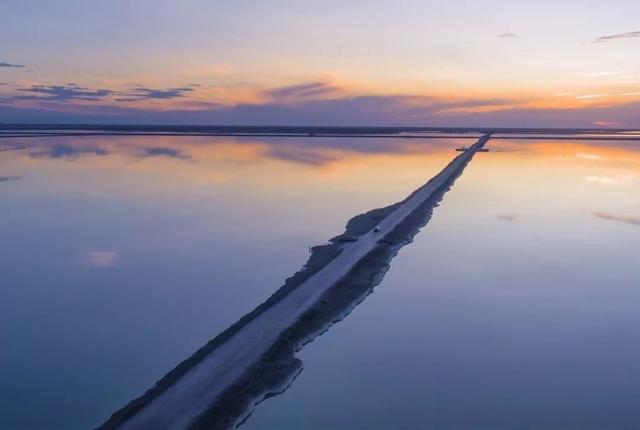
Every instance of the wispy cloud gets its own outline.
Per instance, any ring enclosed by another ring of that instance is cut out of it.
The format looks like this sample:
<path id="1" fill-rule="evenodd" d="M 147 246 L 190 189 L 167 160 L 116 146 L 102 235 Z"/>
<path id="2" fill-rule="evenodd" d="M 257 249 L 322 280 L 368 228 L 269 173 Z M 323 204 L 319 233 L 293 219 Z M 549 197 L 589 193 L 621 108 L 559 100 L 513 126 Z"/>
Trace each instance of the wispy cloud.
<path id="1" fill-rule="evenodd" d="M 57 101 L 80 100 L 87 100 L 96 101 L 115 93 L 111 90 L 105 89 L 91 89 L 78 86 L 75 84 L 68 84 L 66 85 L 53 85 L 49 86 L 41 85 L 34 85 L 24 88 L 18 88 L 17 91 L 21 92 L 30 93 L 30 95 L 22 96 L 16 96 L 15 99 L 30 100 L 44 100 Z"/>
<path id="2" fill-rule="evenodd" d="M 505 98 L 489 98 L 485 99 L 462 100 L 449 102 L 437 102 L 434 100 L 430 100 L 432 106 L 437 106 L 438 109 L 444 112 L 460 112 L 471 111 L 479 109 L 485 109 L 489 108 L 496 109 L 511 105 L 517 104 L 517 100 Z M 428 102 L 428 98 L 422 98 L 422 103 Z"/>
<path id="3" fill-rule="evenodd" d="M 20 179 L 22 179 L 18 176 L 0 176 L 0 183 L 5 182 L 16 181 Z"/>
<path id="4" fill-rule="evenodd" d="M 291 101 L 302 100 L 312 98 L 318 98 L 326 95 L 338 93 L 340 88 L 326 82 L 316 81 L 318 82 L 312 82 L 276 88 L 268 91 L 268 95 L 272 98 L 279 101 Z"/>
<path id="5" fill-rule="evenodd" d="M 640 31 L 634 31 L 630 32 L 616 34 L 603 36 L 597 38 L 592 41 L 592 43 L 602 43 L 620 39 L 639 38 L 640 36 Z"/>
<path id="6" fill-rule="evenodd" d="M 605 159 L 605 157 L 596 154 L 586 153 L 577 153 L 576 156 L 578 158 L 590 161 L 597 161 Z"/>
<path id="7" fill-rule="evenodd" d="M 598 93 L 596 94 L 592 94 L 580 95 L 575 97 L 576 99 L 587 100 L 592 99 L 601 98 L 609 96 L 609 94 L 605 93 Z"/>
<path id="8" fill-rule="evenodd" d="M 627 92 L 617 94 L 620 96 L 630 97 L 631 96 L 636 96 L 640 95 L 640 91 L 633 91 L 631 92 Z"/>
<path id="9" fill-rule="evenodd" d="M 348 90 L 328 82 L 313 81 L 274 89 L 255 90 L 260 96 L 250 101 L 222 103 L 215 100 L 217 93 L 208 93 L 189 85 L 165 89 L 131 86 L 132 90 L 110 90 L 82 89 L 76 85 L 18 87 L 10 91 L 38 91 L 30 94 L 38 100 L 32 103 L 21 103 L 13 97 L 0 98 L 0 115 L 5 122 L 100 122 L 107 123 L 272 125 L 276 124 L 340 126 L 344 125 L 363 126 L 375 124 L 393 126 L 437 125 L 444 126 L 476 126 L 567 127 L 615 126 L 632 128 L 640 126 L 640 103 L 627 96 L 628 102 L 605 105 L 596 102 L 618 95 L 618 92 L 585 94 L 575 93 L 561 94 L 573 100 L 577 97 L 585 98 L 580 105 L 569 108 L 547 108 L 525 107 L 526 100 L 505 98 L 448 100 L 424 95 L 353 95 Z M 114 95 L 129 99 L 136 98 L 130 94 L 135 89 L 139 100 L 148 100 L 153 97 L 165 100 L 176 97 L 176 104 L 163 103 L 163 109 L 157 109 L 150 103 L 138 108 L 134 103 L 115 103 Z M 108 92 L 112 94 L 94 103 L 73 103 L 66 100 L 81 97 L 97 97 Z"/>
<path id="10" fill-rule="evenodd" d="M 608 77 L 613 76 L 622 75 L 626 73 L 625 71 L 615 70 L 613 71 L 606 71 L 592 72 L 585 74 L 589 77 Z"/>
<path id="11" fill-rule="evenodd" d="M 0 62 L 0 68 L 23 68 L 27 67 L 25 65 L 8 63 L 6 62 Z"/>
<path id="12" fill-rule="evenodd" d="M 629 216 L 614 214 L 600 211 L 596 211 L 592 213 L 595 216 L 602 219 L 614 221 L 621 222 L 633 225 L 636 225 L 640 226 L 640 217 L 633 216 Z"/>
<path id="13" fill-rule="evenodd" d="M 634 179 L 634 175 L 628 174 L 630 175 L 624 175 L 615 177 L 603 175 L 591 175 L 585 177 L 585 181 L 598 184 L 605 185 L 617 185 L 626 184 L 630 182 Z"/>
<path id="14" fill-rule="evenodd" d="M 49 101 L 54 102 L 59 101 L 82 100 L 87 101 L 114 100 L 118 102 L 124 102 L 150 100 L 167 100 L 180 98 L 198 89 L 198 84 L 190 84 L 182 87 L 166 88 L 153 88 L 138 86 L 124 90 L 117 90 L 102 88 L 92 88 L 82 87 L 74 83 L 69 83 L 62 85 L 36 85 L 22 86 L 15 89 L 22 94 L 27 93 L 27 95 L 17 95 L 12 97 L 13 100 L 30 100 Z M 112 96 L 118 98 L 112 99 Z"/>
<path id="15" fill-rule="evenodd" d="M 503 33 L 499 34 L 496 35 L 497 38 L 506 39 L 515 39 L 519 38 L 518 34 L 511 32 L 507 33 Z"/>
<path id="16" fill-rule="evenodd" d="M 187 94 L 194 91 L 194 85 L 189 85 L 189 86 L 173 88 L 161 89 L 142 87 L 133 88 L 123 93 L 124 96 L 115 100 L 120 101 L 131 101 L 154 100 L 152 99 L 161 100 L 165 100 L 183 97 Z"/>

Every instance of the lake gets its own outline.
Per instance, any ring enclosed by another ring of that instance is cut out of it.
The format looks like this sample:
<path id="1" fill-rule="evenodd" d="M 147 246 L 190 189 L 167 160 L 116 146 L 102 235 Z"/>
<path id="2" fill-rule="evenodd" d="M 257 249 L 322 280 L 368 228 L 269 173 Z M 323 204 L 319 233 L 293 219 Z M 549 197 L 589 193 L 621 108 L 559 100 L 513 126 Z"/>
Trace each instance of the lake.
<path id="1" fill-rule="evenodd" d="M 211 338 L 262 302 L 307 261 L 308 249 L 342 232 L 347 220 L 358 213 L 399 201 L 442 169 L 469 140 L 454 139 L 137 137 L 78 136 L 1 139 L 0 148 L 27 143 L 27 148 L 0 152 L 0 381 L 0 428 L 77 429 L 95 427 Z M 242 428 L 253 429 L 395 429 L 632 428 L 640 419 L 634 399 L 640 382 L 638 374 L 640 319 L 640 256 L 640 147 L 635 143 L 491 140 L 489 153 L 478 153 L 412 244 L 402 249 L 381 285 L 353 313 L 300 352 L 305 368 L 288 391 L 261 404 Z"/>

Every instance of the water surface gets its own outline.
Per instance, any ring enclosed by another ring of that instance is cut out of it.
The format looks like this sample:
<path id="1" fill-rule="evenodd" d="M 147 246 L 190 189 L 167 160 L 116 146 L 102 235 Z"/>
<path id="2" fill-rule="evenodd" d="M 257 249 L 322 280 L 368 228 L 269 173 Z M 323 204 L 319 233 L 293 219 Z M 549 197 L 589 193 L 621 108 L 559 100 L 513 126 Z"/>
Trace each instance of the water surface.
<path id="1" fill-rule="evenodd" d="M 1 139 L 3 148 L 28 146 L 24 149 L 0 152 L 0 335 L 0 428 L 89 429 L 145 390 L 171 368 L 269 296 L 306 261 L 308 248 L 342 232 L 345 222 L 355 214 L 399 200 L 436 173 L 456 154 L 452 149 L 467 141 L 447 140 L 268 138 L 124 137 L 73 137 Z"/>
<path id="2" fill-rule="evenodd" d="M 400 251 L 384 281 L 351 315 L 300 352 L 305 368 L 288 391 L 262 404 L 243 427 L 249 429 L 470 429 L 633 429 L 640 420 L 637 400 L 640 384 L 640 347 L 637 341 L 640 335 L 640 258 L 637 251 L 640 236 L 640 149 L 636 144 L 603 142 L 527 142 L 491 141 L 492 152 L 477 155 L 413 243 Z"/>

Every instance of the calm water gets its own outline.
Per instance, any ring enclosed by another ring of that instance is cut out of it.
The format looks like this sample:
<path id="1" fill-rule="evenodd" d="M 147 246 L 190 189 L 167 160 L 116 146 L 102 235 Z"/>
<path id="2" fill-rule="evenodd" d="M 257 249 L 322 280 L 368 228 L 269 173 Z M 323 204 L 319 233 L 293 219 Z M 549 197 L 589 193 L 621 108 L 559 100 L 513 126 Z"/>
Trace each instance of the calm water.
<path id="1" fill-rule="evenodd" d="M 640 150 L 632 145 L 614 146 L 573 143 L 503 143 L 489 142 L 495 152 L 477 155 L 413 245 L 403 248 L 383 283 L 349 317 L 300 353 L 306 368 L 286 393 L 262 404 L 246 424 L 247 429 L 576 429 L 635 429 L 640 423 L 638 400 L 640 393 L 640 264 Z"/>
<path id="2" fill-rule="evenodd" d="M 440 170 L 455 153 L 451 150 L 462 142 L 446 141 L 293 139 L 279 140 L 143 137 L 0 139 L 0 149 L 26 142 L 31 148 L 0 152 L 0 417 L 0 429 L 85 429 L 99 424 L 116 409 L 151 386 L 162 375 L 271 294 L 306 261 L 308 248 L 340 233 L 349 217 L 369 209 L 397 201 Z"/>
<path id="3" fill-rule="evenodd" d="M 378 139 L 226 139 L 174 137 L 87 137 L 1 140 L 0 144 L 29 143 L 27 150 L 0 152 L 0 428 L 79 429 L 96 425 L 220 331 L 261 302 L 306 261 L 308 247 L 337 234 L 352 215 L 399 200 L 436 173 L 456 154 L 451 149 L 469 141 Z M 640 419 L 637 399 L 640 394 L 640 290 L 637 285 L 640 278 L 640 148 L 631 144 L 491 141 L 493 152 L 477 155 L 413 244 L 402 249 L 383 283 L 349 317 L 300 353 L 306 367 L 289 391 L 261 405 L 243 428 L 253 429 L 612 429 L 635 428 Z"/>

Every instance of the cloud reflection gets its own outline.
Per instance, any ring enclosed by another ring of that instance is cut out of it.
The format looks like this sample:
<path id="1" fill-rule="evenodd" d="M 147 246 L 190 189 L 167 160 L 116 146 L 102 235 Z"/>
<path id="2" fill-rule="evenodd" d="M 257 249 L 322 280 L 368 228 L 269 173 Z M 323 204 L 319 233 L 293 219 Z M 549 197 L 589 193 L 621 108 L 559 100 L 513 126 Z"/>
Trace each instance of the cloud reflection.
<path id="1" fill-rule="evenodd" d="M 32 147 L 29 157 L 36 159 L 52 159 L 72 161 L 89 156 L 121 156 L 132 160 L 162 158 L 184 161 L 196 161 L 222 157 L 239 157 L 256 159 L 268 158 L 308 166 L 325 166 L 341 160 L 368 155 L 427 154 L 450 149 L 453 154 L 453 149 L 461 145 L 462 141 L 457 139 L 423 139 L 415 140 L 387 138 L 331 138 L 269 137 L 259 138 L 183 136 L 179 137 L 147 136 L 127 136 L 109 137 L 92 136 L 91 139 L 51 137 L 30 140 Z"/>
<path id="2" fill-rule="evenodd" d="M 108 151 L 102 148 L 98 147 L 95 148 L 83 146 L 75 146 L 71 144 L 59 144 L 34 152 L 30 153 L 30 157 L 35 158 L 65 159 L 70 160 L 74 160 L 82 155 L 95 155 L 100 156 L 109 155 Z"/>
<path id="3" fill-rule="evenodd" d="M 518 215 L 516 214 L 499 214 L 501 215 L 497 215 L 497 219 L 502 221 L 511 222 L 515 221 L 518 217 Z"/>
<path id="4" fill-rule="evenodd" d="M 117 263 L 118 257 L 118 253 L 115 251 L 89 251 L 85 256 L 83 260 L 85 264 L 91 267 L 100 268 L 108 268 L 113 266 Z"/>
<path id="5" fill-rule="evenodd" d="M 270 156 L 278 159 L 306 165 L 317 166 L 323 165 L 336 160 L 336 156 L 332 155 L 308 148 L 301 148 L 293 146 L 286 146 L 282 147 L 273 147 L 269 152 Z"/>
<path id="6" fill-rule="evenodd" d="M 144 157 L 155 157 L 162 156 L 171 158 L 182 159 L 188 159 L 192 158 L 188 155 L 183 153 L 181 150 L 169 147 L 151 147 L 149 148 L 144 148 L 143 152 L 141 156 Z"/>

